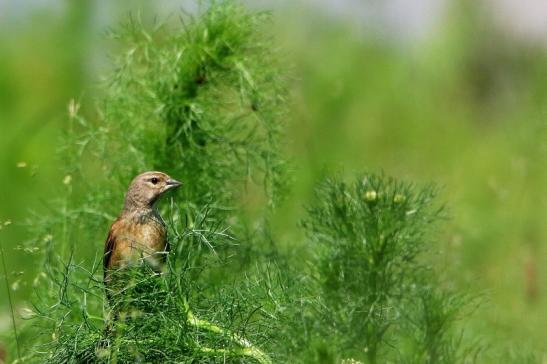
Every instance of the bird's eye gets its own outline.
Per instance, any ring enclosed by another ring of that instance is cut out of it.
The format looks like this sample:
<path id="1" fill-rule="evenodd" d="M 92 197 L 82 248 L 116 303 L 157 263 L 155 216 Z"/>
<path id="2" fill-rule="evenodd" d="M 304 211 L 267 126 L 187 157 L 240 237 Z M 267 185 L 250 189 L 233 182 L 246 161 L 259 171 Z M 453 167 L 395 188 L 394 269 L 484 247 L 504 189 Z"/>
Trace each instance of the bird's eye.
<path id="1" fill-rule="evenodd" d="M 151 184 L 155 184 L 154 185 L 158 183 L 158 178 L 154 177 L 149 180 L 153 183 Z"/>

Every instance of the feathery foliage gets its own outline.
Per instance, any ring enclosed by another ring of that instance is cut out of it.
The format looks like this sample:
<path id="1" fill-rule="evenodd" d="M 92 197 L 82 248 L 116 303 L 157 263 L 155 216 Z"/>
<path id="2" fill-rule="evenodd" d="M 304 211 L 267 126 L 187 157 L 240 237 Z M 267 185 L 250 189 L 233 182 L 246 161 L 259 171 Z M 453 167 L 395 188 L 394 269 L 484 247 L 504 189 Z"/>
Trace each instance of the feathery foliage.
<path id="1" fill-rule="evenodd" d="M 227 2 L 212 6 L 198 19 L 185 17 L 176 31 L 161 23 L 148 31 L 137 19 L 130 19 L 115 36 L 128 43 L 122 57 L 117 60 L 116 71 L 109 81 L 107 94 L 101 112 L 106 128 L 98 149 L 103 157 L 118 156 L 109 166 L 125 184 L 128 176 L 150 167 L 168 170 L 185 182 L 182 199 L 192 207 L 213 202 L 220 206 L 233 204 L 244 183 L 252 181 L 265 186 L 269 201 L 273 201 L 276 192 L 282 184 L 281 169 L 283 163 L 279 155 L 281 123 L 280 118 L 284 110 L 282 83 L 275 62 L 272 45 L 262 29 L 268 17 L 266 13 L 250 14 L 240 7 Z"/>
<path id="2" fill-rule="evenodd" d="M 301 333 L 292 343 L 291 362 L 337 363 L 342 362 L 359 362 L 374 363 L 387 361 L 414 363 L 453 363 L 471 360 L 476 348 L 457 339 L 455 324 L 469 302 L 469 298 L 442 289 L 442 283 L 421 259 L 432 246 L 430 233 L 434 222 L 442 216 L 442 208 L 434 204 L 435 189 L 428 187 L 422 188 L 382 176 L 366 174 L 358 176 L 352 184 L 338 177 L 328 178 L 319 185 L 312 205 L 308 207 L 308 217 L 302 222 L 307 235 L 307 244 L 312 254 L 304 275 L 295 286 L 304 290 L 293 295 L 300 298 L 297 305 L 292 301 L 289 330 Z"/>

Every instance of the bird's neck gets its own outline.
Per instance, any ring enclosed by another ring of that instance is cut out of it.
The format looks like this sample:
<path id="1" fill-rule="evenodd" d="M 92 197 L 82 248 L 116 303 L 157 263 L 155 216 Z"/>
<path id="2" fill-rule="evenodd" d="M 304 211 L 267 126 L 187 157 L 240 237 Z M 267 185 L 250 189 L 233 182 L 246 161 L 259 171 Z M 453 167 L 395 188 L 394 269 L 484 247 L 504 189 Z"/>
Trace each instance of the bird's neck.
<path id="1" fill-rule="evenodd" d="M 155 206 L 157 199 L 149 200 L 144 201 L 144 200 L 138 198 L 139 196 L 129 192 L 126 196 L 124 207 L 120 216 L 120 218 L 138 223 L 145 223 L 153 220 L 157 222 L 163 223 L 161 216 Z"/>
<path id="2" fill-rule="evenodd" d="M 136 198 L 130 193 L 128 193 L 125 199 L 123 211 L 127 213 L 130 213 L 144 211 L 144 212 L 153 211 L 156 200 L 148 201 L 144 201 L 140 199 Z"/>
<path id="3" fill-rule="evenodd" d="M 124 209 L 120 217 L 122 219 L 136 223 L 147 223 L 153 221 L 163 224 L 163 220 L 157 209 L 153 207 L 139 207 L 141 208 Z"/>
<path id="4" fill-rule="evenodd" d="M 124 207 L 122 211 L 122 216 L 141 215 L 146 215 L 151 214 L 155 212 L 155 208 L 153 203 L 148 203 L 134 199 L 131 195 L 127 195 L 125 200 Z"/>

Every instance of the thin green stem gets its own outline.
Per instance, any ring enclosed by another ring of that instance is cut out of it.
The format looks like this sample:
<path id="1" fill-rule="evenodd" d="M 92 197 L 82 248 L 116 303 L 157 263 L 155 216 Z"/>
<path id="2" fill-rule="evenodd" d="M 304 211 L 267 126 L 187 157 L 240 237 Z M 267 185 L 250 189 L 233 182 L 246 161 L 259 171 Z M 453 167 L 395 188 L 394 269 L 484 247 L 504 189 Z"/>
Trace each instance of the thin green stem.
<path id="1" fill-rule="evenodd" d="M 15 317 L 12 298 L 8 279 L 8 275 L 5 260 L 5 255 L 2 243 L 0 239 L 0 251 L 2 258 L 2 262 L 4 274 L 4 278 L 6 286 L 12 322 L 14 334 L 15 342 L 16 342 L 17 356 L 19 360 L 21 359 L 20 354 L 20 347 L 15 319 Z"/>

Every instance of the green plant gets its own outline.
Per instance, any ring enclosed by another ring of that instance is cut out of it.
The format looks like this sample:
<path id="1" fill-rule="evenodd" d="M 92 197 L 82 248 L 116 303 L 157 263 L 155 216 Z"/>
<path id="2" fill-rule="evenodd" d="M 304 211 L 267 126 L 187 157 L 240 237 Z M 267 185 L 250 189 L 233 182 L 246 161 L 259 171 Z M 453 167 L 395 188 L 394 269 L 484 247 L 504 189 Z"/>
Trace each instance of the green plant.
<path id="1" fill-rule="evenodd" d="M 396 361 L 422 362 L 458 362 L 467 344 L 444 345 L 453 339 L 454 325 L 467 301 L 456 294 L 441 289 L 441 284 L 423 262 L 423 257 L 431 247 L 429 234 L 434 222 L 441 217 L 442 208 L 434 204 L 435 191 L 432 187 L 421 188 L 386 177 L 366 174 L 358 176 L 352 184 L 340 178 L 327 178 L 318 188 L 303 225 L 308 235 L 309 249 L 313 252 L 312 265 L 309 273 L 314 280 L 308 280 L 308 298 L 304 304 L 306 315 L 302 315 L 301 328 L 307 332 L 306 342 L 297 342 L 295 347 L 316 347 L 315 361 L 329 363 L 350 358 L 371 363 L 381 362 L 389 358 Z M 410 345 L 408 354 L 403 349 L 409 335 L 414 335 L 418 327 L 426 332 Z"/>
<path id="2" fill-rule="evenodd" d="M 145 265 L 118 272 L 115 280 L 122 284 L 112 290 L 111 299 L 102 307 L 104 287 L 96 275 L 101 262 L 97 260 L 90 270 L 74 262 L 72 255 L 67 262 L 47 263 L 47 278 L 57 294 L 54 306 L 49 301 L 37 303 L 34 308 L 34 315 L 42 329 L 51 333 L 51 339 L 36 347 L 37 351 L 30 356 L 51 363 L 78 362 L 132 362 L 137 361 L 154 362 L 169 361 L 186 362 L 205 361 L 216 362 L 220 360 L 235 359 L 239 362 L 271 363 L 269 357 L 250 340 L 252 323 L 241 319 L 254 313 L 253 302 L 248 305 L 240 303 L 238 310 L 222 315 L 222 323 L 216 324 L 218 320 L 217 313 L 211 309 L 211 301 L 228 302 L 224 294 L 206 295 L 195 270 L 203 268 L 192 264 L 192 256 L 198 255 L 204 238 L 215 242 L 215 246 L 230 238 L 223 230 L 214 230 L 203 216 L 198 216 L 192 227 L 185 226 L 171 239 L 174 249 L 169 258 L 168 267 L 164 274 L 158 274 Z"/>
<path id="3" fill-rule="evenodd" d="M 309 210 L 310 218 L 305 224 L 311 240 L 317 244 L 319 275 L 326 305 L 335 316 L 333 320 L 343 334 L 346 346 L 360 344 L 366 352 L 369 362 L 375 362 L 389 329 L 397 320 L 401 310 L 399 303 L 401 298 L 409 294 L 419 272 L 422 268 L 417 260 L 418 256 L 426 247 L 424 235 L 432 222 L 438 217 L 440 210 L 430 206 L 434 194 L 432 189 L 414 190 L 412 186 L 403 184 L 391 179 L 385 180 L 375 176 L 363 176 L 352 183 L 328 179 L 320 189 L 315 200 L 319 202 Z"/>
<path id="4" fill-rule="evenodd" d="M 273 206 L 282 187 L 283 161 L 279 155 L 283 91 L 269 40 L 262 30 L 268 14 L 251 13 L 231 2 L 212 3 L 198 18 L 186 16 L 175 29 L 167 24 L 155 24 L 150 28 L 134 17 L 112 35 L 124 44 L 123 56 L 116 60 L 116 69 L 104 84 L 105 94 L 94 112 L 80 108 L 80 104 L 74 101 L 69 104 L 69 124 L 60 153 L 65 163 L 65 198 L 52 202 L 53 215 L 36 215 L 30 227 L 35 230 L 33 245 L 40 246 L 46 258 L 43 271 L 38 276 L 34 312 L 36 325 L 43 334 L 26 357 L 57 362 L 88 360 L 100 353 L 110 360 L 131 361 L 130 357 L 159 360 L 152 352 L 162 351 L 171 358 L 190 361 L 194 357 L 251 357 L 263 363 L 270 360 L 250 341 L 254 335 L 240 332 L 248 323 L 238 323 L 246 309 L 255 315 L 256 303 L 233 302 L 230 312 L 222 312 L 222 324 L 216 325 L 215 313 L 208 309 L 227 299 L 209 284 L 226 272 L 226 256 L 233 255 L 236 240 L 229 236 L 234 232 L 247 230 L 236 209 L 239 196 L 250 189 L 256 192 L 258 199 Z M 168 220 L 173 251 L 165 279 L 144 279 L 147 275 L 138 270 L 129 275 L 144 278 L 134 282 L 120 298 L 120 302 L 103 305 L 103 289 L 98 268 L 102 257 L 96 253 L 108 225 L 115 217 L 126 184 L 138 172 L 151 169 L 165 170 L 184 181 L 185 187 L 174 203 L 161 207 Z M 135 327 L 137 320 L 116 322 L 121 327 L 116 338 L 106 337 L 103 331 L 112 309 L 127 306 L 123 313 L 145 305 L 146 327 L 159 330 L 150 333 L 147 353 L 135 347 L 127 335 L 137 332 L 146 337 L 142 327 Z M 82 262 L 80 257 L 89 255 L 93 250 L 96 256 L 93 264 Z M 181 326 L 173 346 L 173 322 L 178 321 Z M 228 216 L 232 219 L 229 229 L 223 220 Z M 222 278 L 237 281 L 236 274 Z M 169 346 L 171 350 L 159 350 L 160 346 Z M 149 296 L 141 294 L 148 291 L 155 293 Z M 156 307 L 163 307 L 159 316 Z M 116 339 L 128 345 L 118 345 Z M 225 294 L 234 293 L 227 288 Z"/>

